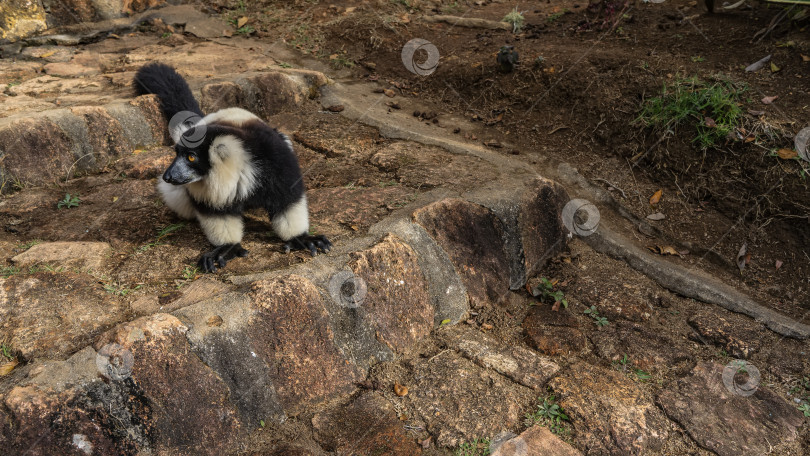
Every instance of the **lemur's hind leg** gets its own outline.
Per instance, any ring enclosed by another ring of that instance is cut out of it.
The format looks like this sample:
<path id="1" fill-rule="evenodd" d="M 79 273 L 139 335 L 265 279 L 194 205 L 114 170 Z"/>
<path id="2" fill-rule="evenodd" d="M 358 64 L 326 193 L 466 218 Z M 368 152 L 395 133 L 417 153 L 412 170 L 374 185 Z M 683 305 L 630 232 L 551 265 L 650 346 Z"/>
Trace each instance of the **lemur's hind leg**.
<path id="1" fill-rule="evenodd" d="M 281 239 L 285 241 L 284 247 L 286 254 L 293 250 L 309 250 L 313 256 L 317 255 L 319 250 L 325 253 L 331 249 L 332 245 L 330 241 L 323 235 L 312 236 L 308 234 L 309 228 L 307 199 L 303 194 L 299 200 L 272 218 L 272 222 L 274 230 Z"/>
<path id="2" fill-rule="evenodd" d="M 217 268 L 225 267 L 227 261 L 237 257 L 244 257 L 248 256 L 248 251 L 240 246 L 243 233 L 243 222 L 241 216 L 229 215 L 214 215 L 197 213 L 197 218 L 207 238 L 216 248 L 203 254 L 199 260 L 199 268 L 205 272 L 216 272 Z"/>

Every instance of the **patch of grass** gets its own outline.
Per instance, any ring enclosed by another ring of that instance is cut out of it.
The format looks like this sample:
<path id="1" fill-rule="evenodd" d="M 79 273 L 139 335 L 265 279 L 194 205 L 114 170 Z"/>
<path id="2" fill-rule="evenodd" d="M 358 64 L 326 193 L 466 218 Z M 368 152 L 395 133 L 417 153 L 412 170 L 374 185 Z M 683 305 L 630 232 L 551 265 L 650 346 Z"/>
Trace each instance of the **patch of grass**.
<path id="1" fill-rule="evenodd" d="M 155 246 L 162 244 L 163 239 L 186 226 L 188 222 L 178 222 L 180 223 L 172 224 L 168 225 L 159 229 L 158 228 L 158 233 L 154 241 L 138 248 L 138 252 L 144 252 Z"/>
<path id="2" fill-rule="evenodd" d="M 325 39 L 322 33 L 315 30 L 312 30 L 308 24 L 301 24 L 292 31 L 292 37 L 287 40 L 287 43 L 307 54 L 318 54 L 321 49 L 321 43 L 323 43 Z"/>
<path id="3" fill-rule="evenodd" d="M 804 416 L 810 418 L 810 404 L 806 402 L 804 402 L 798 406 L 798 410 L 803 413 Z"/>
<path id="4" fill-rule="evenodd" d="M 34 246 L 35 245 L 39 244 L 43 241 L 39 240 L 33 240 L 17 245 L 17 249 L 23 250 L 27 250 Z"/>
<path id="5" fill-rule="evenodd" d="M 11 360 L 15 359 L 14 350 L 10 342 L 2 341 L 0 344 L 0 355 L 7 360 Z"/>
<path id="6" fill-rule="evenodd" d="M 161 35 L 161 39 L 164 39 L 169 37 L 173 35 L 172 34 L 171 32 L 166 32 Z"/>
<path id="7" fill-rule="evenodd" d="M 78 195 L 74 195 L 66 194 L 62 200 L 57 203 L 57 209 L 67 208 L 78 207 L 81 201 Z"/>
<path id="8" fill-rule="evenodd" d="M 119 283 L 110 281 L 104 284 L 104 289 L 107 293 L 112 294 L 118 296 L 125 296 L 136 290 L 140 289 L 143 285 L 138 285 L 134 288 L 130 288 L 122 286 Z"/>
<path id="9" fill-rule="evenodd" d="M 628 354 L 624 354 L 622 359 L 614 362 L 614 364 L 620 365 L 623 372 L 628 372 L 633 374 L 638 381 L 645 382 L 650 380 L 651 374 L 641 369 L 636 367 L 629 363 L 629 359 L 627 355 Z"/>
<path id="10" fill-rule="evenodd" d="M 283 62 L 279 64 L 280 67 L 285 68 L 292 68 L 292 65 L 288 63 L 284 62 Z"/>
<path id="11" fill-rule="evenodd" d="M 50 264 L 37 264 L 29 267 L 28 272 L 29 274 L 33 274 L 39 272 L 59 273 L 64 271 L 66 269 L 63 267 L 56 267 Z"/>
<path id="12" fill-rule="evenodd" d="M 13 266 L 3 266 L 1 267 L 0 268 L 0 277 L 6 279 L 20 272 L 20 268 Z"/>
<path id="13" fill-rule="evenodd" d="M 183 274 L 183 278 L 187 280 L 190 280 L 196 278 L 200 271 L 197 267 L 192 267 L 188 266 L 184 269 Z"/>
<path id="14" fill-rule="evenodd" d="M 525 19 L 522 13 L 518 11 L 516 6 L 512 11 L 507 14 L 502 20 L 502 22 L 506 22 L 512 25 L 513 29 L 513 33 L 519 33 L 525 21 Z"/>
<path id="15" fill-rule="evenodd" d="M 561 11 L 556 13 L 551 14 L 547 19 L 547 22 L 552 23 L 556 22 L 558 20 L 563 17 L 563 16 L 569 12 L 566 8 Z"/>
<path id="16" fill-rule="evenodd" d="M 461 444 L 454 452 L 454 456 L 486 456 L 490 455 L 490 439 L 486 438 L 477 439 L 477 438 L 472 441 Z"/>
<path id="17" fill-rule="evenodd" d="M 336 69 L 351 68 L 355 66 L 354 62 L 347 58 L 342 56 L 332 59 L 332 67 Z"/>
<path id="18" fill-rule="evenodd" d="M 555 306 L 562 304 L 564 308 L 568 308 L 568 302 L 561 290 L 554 290 L 556 283 L 551 281 L 542 276 L 540 284 L 532 291 L 533 296 L 539 297 L 541 301 L 550 299 Z"/>
<path id="19" fill-rule="evenodd" d="M 186 285 L 194 281 L 200 274 L 200 270 L 195 266 L 186 266 L 184 269 L 182 274 L 183 280 L 175 280 L 177 289 L 180 289 Z"/>
<path id="20" fill-rule="evenodd" d="M 607 326 L 609 323 L 608 318 L 600 316 L 598 311 L 594 305 L 593 305 L 584 311 L 585 314 L 590 316 L 594 321 L 598 328 L 599 327 Z"/>
<path id="21" fill-rule="evenodd" d="M 538 403 L 537 410 L 531 413 L 527 413 L 524 418 L 524 426 L 529 427 L 536 425 L 546 426 L 553 433 L 560 436 L 565 436 L 571 434 L 567 424 L 570 419 L 561 406 L 557 404 L 555 396 L 552 394 L 542 398 L 538 398 Z"/>
<path id="22" fill-rule="evenodd" d="M 457 12 L 463 9 L 460 5 L 458 1 L 455 1 L 451 3 L 452 4 L 442 6 L 441 11 L 446 14 L 448 13 L 452 13 Z"/>
<path id="23" fill-rule="evenodd" d="M 695 130 L 693 141 L 697 143 L 703 150 L 717 146 L 726 139 L 728 135 L 738 127 L 743 117 L 743 111 L 740 105 L 742 95 L 748 90 L 745 85 L 721 78 L 709 82 L 693 77 L 679 80 L 670 85 L 665 84 L 660 95 L 649 98 L 644 101 L 637 121 L 665 136 L 673 134 L 681 127 L 690 126 Z"/>
<path id="24" fill-rule="evenodd" d="M 243 27 L 239 28 L 235 31 L 239 34 L 248 35 L 255 32 L 255 28 L 250 25 L 244 25 Z"/>
<path id="25" fill-rule="evenodd" d="M 705 61 L 705 57 L 704 59 L 703 57 L 698 55 L 699 56 L 692 56 L 691 59 L 692 62 L 697 63 Z"/>

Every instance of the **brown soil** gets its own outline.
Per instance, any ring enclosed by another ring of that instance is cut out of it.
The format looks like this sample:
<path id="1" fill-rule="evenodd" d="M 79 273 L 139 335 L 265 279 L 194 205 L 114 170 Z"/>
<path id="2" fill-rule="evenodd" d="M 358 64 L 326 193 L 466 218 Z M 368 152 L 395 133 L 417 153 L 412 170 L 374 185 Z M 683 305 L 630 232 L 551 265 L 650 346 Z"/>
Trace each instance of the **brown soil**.
<path id="1" fill-rule="evenodd" d="M 569 162 L 588 178 L 605 185 L 622 204 L 642 219 L 653 212 L 664 212 L 666 220 L 654 223 L 670 240 L 690 249 L 683 261 L 749 288 L 775 309 L 805 322 L 810 310 L 810 257 L 806 247 L 810 236 L 810 195 L 800 162 L 780 160 L 771 151 L 792 146 L 792 137 L 806 125 L 810 95 L 809 63 L 803 59 L 810 51 L 804 23 L 782 22 L 762 38 L 754 38 L 782 9 L 759 2 L 753 8 L 707 14 L 702 2 L 676 1 L 657 4 L 610 2 L 600 10 L 588 9 L 587 2 L 570 0 L 525 6 L 526 26 L 521 34 L 422 22 L 420 15 L 441 14 L 500 20 L 514 5 L 497 2 L 412 2 L 343 2 L 338 5 L 262 1 L 247 8 L 246 16 L 262 10 L 255 24 L 261 38 L 280 40 L 332 66 L 333 73 L 350 79 L 375 81 L 404 98 L 435 106 L 439 127 L 453 130 L 455 125 L 443 121 L 451 116 L 469 118 L 477 127 L 457 134 L 483 142 L 497 138 L 502 153 L 517 155 L 542 175 L 550 160 Z M 624 355 L 653 375 L 648 387 L 656 390 L 688 372 L 699 359 L 728 360 L 725 349 L 691 340 L 687 318 L 708 306 L 672 295 L 625 265 L 596 254 L 576 242 L 570 248 L 575 259 L 547 269 L 541 275 L 559 280 L 590 341 L 585 359 L 629 370 L 618 363 Z M 704 152 L 692 142 L 693 125 L 682 127 L 666 139 L 635 122 L 643 99 L 660 93 L 662 85 L 686 77 L 712 78 L 719 75 L 749 87 L 742 109 L 766 111 L 763 117 L 746 117 L 743 125 L 750 130 L 771 128 L 772 136 L 751 143 L 729 142 Z M 763 349 L 751 360 L 768 366 L 769 383 L 785 395 L 797 378 L 809 374 L 810 366 L 789 356 L 806 351 L 808 344 L 781 338 L 761 329 L 753 343 Z M 469 321 L 515 343 L 523 343 L 524 333 L 520 325 L 527 311 L 525 297 L 517 297 L 504 307 L 486 309 Z M 424 77 L 409 73 L 400 60 L 403 43 L 417 36 L 437 45 L 442 58 L 434 74 Z M 509 44 L 521 54 L 521 64 L 511 73 L 500 72 L 494 58 L 500 47 Z M 742 68 L 770 53 L 781 71 L 745 73 Z M 598 331 L 581 310 L 596 303 L 612 324 Z M 681 435 L 662 451 L 672 454 L 704 454 Z M 389 368 L 376 370 L 377 381 L 386 384 L 414 372 L 405 365 L 406 373 L 388 374 Z M 751 257 L 742 274 L 737 270 L 736 255 L 744 242 Z M 635 234 L 642 245 L 666 245 L 666 241 Z M 660 188 L 665 196 L 655 209 L 647 200 Z M 760 99 L 774 94 L 780 97 L 773 105 L 764 105 Z M 636 290 L 636 315 L 627 289 Z M 661 340 L 648 348 L 650 334 Z M 554 359 L 565 364 L 568 354 Z M 594 297 L 585 294 L 598 287 Z M 532 64 L 541 55 L 542 65 Z M 709 308 L 718 315 L 729 313 Z"/>

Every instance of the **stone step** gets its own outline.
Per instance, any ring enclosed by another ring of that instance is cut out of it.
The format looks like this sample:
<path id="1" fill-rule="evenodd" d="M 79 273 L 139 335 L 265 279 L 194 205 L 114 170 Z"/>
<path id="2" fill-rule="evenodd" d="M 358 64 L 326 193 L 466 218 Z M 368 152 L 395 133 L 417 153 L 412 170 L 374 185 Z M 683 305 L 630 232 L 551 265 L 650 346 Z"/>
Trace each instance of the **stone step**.
<path id="1" fill-rule="evenodd" d="M 231 279 L 238 287 L 174 311 L 142 317 L 116 326 L 64 361 L 41 361 L 2 400 L 13 427 L 0 431 L 0 444 L 17 452 L 32 450 L 34 454 L 62 454 L 85 446 L 107 454 L 143 451 L 224 454 L 261 420 L 283 422 L 286 418 L 320 410 L 331 401 L 352 393 L 375 363 L 403 358 L 436 328 L 467 319 L 469 308 L 496 304 L 524 281 L 526 259 L 546 258 L 565 245 L 566 235 L 558 209 L 568 200 L 565 191 L 555 183 L 538 178 L 514 192 L 493 199 L 493 207 L 513 207 L 513 217 L 503 218 L 488 207 L 459 198 L 442 199 L 410 213 L 381 221 L 365 236 L 336 251 L 289 269 Z M 470 344 L 451 337 L 448 341 L 460 354 L 538 391 L 559 367 L 529 351 L 515 351 L 485 338 Z M 513 365 L 533 368 L 535 374 L 528 376 Z"/>

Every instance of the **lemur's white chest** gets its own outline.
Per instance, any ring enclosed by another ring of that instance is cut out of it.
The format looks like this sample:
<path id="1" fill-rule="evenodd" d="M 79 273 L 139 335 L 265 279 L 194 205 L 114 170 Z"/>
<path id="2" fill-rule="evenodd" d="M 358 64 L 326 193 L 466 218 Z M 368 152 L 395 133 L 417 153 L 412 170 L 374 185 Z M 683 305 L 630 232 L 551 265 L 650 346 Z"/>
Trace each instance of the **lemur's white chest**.
<path id="1" fill-rule="evenodd" d="M 239 200 L 245 199 L 250 196 L 256 186 L 258 172 L 251 160 L 251 156 L 239 139 L 231 135 L 223 135 L 214 139 L 209 150 L 210 170 L 202 180 L 186 185 L 192 199 L 217 209 L 225 207 Z"/>

